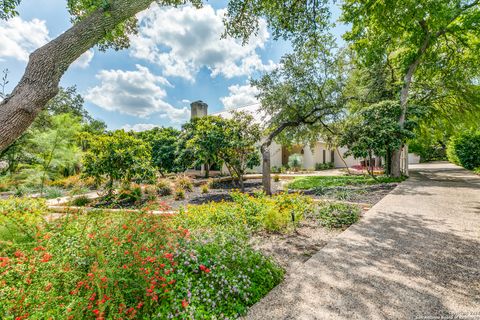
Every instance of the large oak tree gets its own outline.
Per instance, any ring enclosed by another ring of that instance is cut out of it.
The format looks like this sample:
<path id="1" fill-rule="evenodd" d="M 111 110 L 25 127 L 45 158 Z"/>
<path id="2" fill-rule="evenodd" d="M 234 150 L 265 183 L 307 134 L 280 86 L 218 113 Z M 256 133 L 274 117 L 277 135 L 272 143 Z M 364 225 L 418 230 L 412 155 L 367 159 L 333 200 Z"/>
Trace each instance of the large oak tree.
<path id="1" fill-rule="evenodd" d="M 394 0 L 390 1 L 346 0 L 343 4 L 343 20 L 352 25 L 352 30 L 345 35 L 358 55 L 359 63 L 367 67 L 383 62 L 392 64 L 398 84 L 397 98 L 402 110 L 398 120 L 400 127 L 404 128 L 408 107 L 415 93 L 417 98 L 415 103 L 426 104 L 426 98 L 430 104 L 437 107 L 436 112 L 443 112 L 442 107 L 448 107 L 447 115 L 467 106 L 478 108 L 478 84 L 474 85 L 478 78 L 478 57 L 480 53 L 480 0 Z M 392 173 L 396 176 L 400 175 L 400 149 L 396 149 L 392 159 Z"/>
<path id="2" fill-rule="evenodd" d="M 135 17 L 137 13 L 146 9 L 154 2 L 162 6 L 174 6 L 188 3 L 198 7 L 202 4 L 202 0 L 67 0 L 67 6 L 72 16 L 73 26 L 55 39 L 35 51 L 31 54 L 23 77 L 10 95 L 0 103 L 0 150 L 4 149 L 23 133 L 50 99 L 56 95 L 61 77 L 75 60 L 86 51 L 96 45 L 103 50 L 108 48 L 121 49 L 129 46 L 128 35 L 136 32 L 137 25 Z M 228 12 L 225 18 L 226 28 L 225 35 L 247 38 L 258 30 L 259 17 L 264 16 L 274 31 L 275 37 L 289 37 L 293 35 L 299 39 L 306 37 L 324 27 L 328 17 L 327 0 L 290 1 L 286 0 L 230 0 L 228 4 Z M 0 19 L 7 19 L 17 14 L 15 9 L 21 0 L 2 0 L 0 4 Z"/>

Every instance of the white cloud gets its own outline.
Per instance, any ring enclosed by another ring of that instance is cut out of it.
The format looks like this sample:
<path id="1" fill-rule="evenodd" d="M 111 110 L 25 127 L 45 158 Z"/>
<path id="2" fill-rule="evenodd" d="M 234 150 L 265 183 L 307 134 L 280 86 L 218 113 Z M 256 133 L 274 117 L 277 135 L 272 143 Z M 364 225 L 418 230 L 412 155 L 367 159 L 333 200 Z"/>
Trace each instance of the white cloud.
<path id="1" fill-rule="evenodd" d="M 253 104 L 258 103 L 258 99 L 255 96 L 260 92 L 257 88 L 248 84 L 244 85 L 233 85 L 228 87 L 229 95 L 225 97 L 220 98 L 221 101 L 227 110 L 228 109 L 236 108 Z"/>
<path id="2" fill-rule="evenodd" d="M 164 88 L 173 86 L 163 77 L 152 74 L 148 68 L 140 65 L 136 65 L 137 70 L 133 71 L 115 70 L 102 70 L 95 76 L 102 82 L 98 85 L 89 89 L 85 97 L 89 101 L 106 110 L 118 112 L 143 118 L 146 118 L 153 114 L 159 114 L 160 117 L 169 119 L 174 122 L 181 122 L 189 118 L 189 112 L 187 108 L 175 108 L 164 100 L 167 95 Z"/>
<path id="3" fill-rule="evenodd" d="M 140 132 L 150 130 L 156 127 L 160 127 L 158 125 L 147 123 L 138 123 L 133 125 L 127 124 L 122 127 L 125 131 L 131 131 Z"/>
<path id="4" fill-rule="evenodd" d="M 19 17 L 15 17 L 6 21 L 0 20 L 0 58 L 14 58 L 21 61 L 28 61 L 29 54 L 50 40 L 45 22 L 44 20 L 34 19 L 30 21 L 24 21 Z"/>
<path id="5" fill-rule="evenodd" d="M 72 67 L 78 67 L 84 69 L 88 67 L 94 56 L 94 50 L 90 49 L 81 55 L 77 60 L 73 62 Z"/>
<path id="6" fill-rule="evenodd" d="M 139 34 L 131 39 L 131 54 L 135 57 L 157 64 L 162 67 L 165 75 L 182 77 L 194 82 L 196 73 L 203 67 L 210 69 L 212 77 L 220 75 L 230 78 L 237 76 L 248 75 L 256 71 L 267 71 L 272 69 L 275 65 L 271 60 L 265 65 L 255 50 L 259 48 L 263 48 L 269 36 L 266 22 L 262 20 L 258 34 L 252 37 L 246 45 L 242 46 L 241 42 L 232 38 L 220 39 L 224 29 L 222 18 L 226 11 L 222 9 L 216 11 L 209 5 L 205 5 L 202 9 L 197 9 L 190 6 L 185 6 L 177 8 L 168 8 L 155 6 L 147 11 L 140 13 L 139 17 L 141 24 Z"/>

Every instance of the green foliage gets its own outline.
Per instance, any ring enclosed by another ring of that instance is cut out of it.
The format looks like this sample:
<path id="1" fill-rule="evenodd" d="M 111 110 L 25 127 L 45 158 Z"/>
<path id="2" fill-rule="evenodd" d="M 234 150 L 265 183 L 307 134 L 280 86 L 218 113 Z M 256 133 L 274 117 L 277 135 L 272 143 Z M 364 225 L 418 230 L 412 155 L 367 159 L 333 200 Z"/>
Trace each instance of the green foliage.
<path id="1" fill-rule="evenodd" d="M 122 130 L 118 130 L 112 133 L 94 137 L 90 142 L 90 150 L 85 154 L 84 161 L 84 174 L 88 177 L 93 177 L 97 179 L 108 178 L 107 188 L 112 189 L 115 181 L 121 181 L 129 184 L 132 180 L 145 181 L 151 180 L 154 176 L 153 171 L 150 165 L 151 154 L 149 145 Z"/>
<path id="2" fill-rule="evenodd" d="M 325 163 L 316 163 L 315 166 L 315 170 L 317 171 L 322 170 L 333 169 L 334 167 L 334 163 L 332 162 L 329 162 Z"/>
<path id="3" fill-rule="evenodd" d="M 175 179 L 175 183 L 176 187 L 180 188 L 186 191 L 191 192 L 193 191 L 193 182 L 191 178 L 189 176 L 185 175 L 180 175 Z"/>
<path id="4" fill-rule="evenodd" d="M 177 186 L 174 191 L 174 199 L 177 201 L 185 199 L 185 190 L 179 186 Z"/>
<path id="5" fill-rule="evenodd" d="M 81 127 L 79 119 L 74 117 L 67 113 L 64 113 L 51 117 L 52 127 L 45 131 L 33 130 L 32 135 L 32 142 L 35 146 L 35 154 L 37 155 L 42 174 L 41 183 L 42 190 L 46 180 L 47 179 L 53 180 L 55 177 L 53 174 L 63 171 L 67 173 L 75 172 L 75 168 L 80 162 L 80 150 L 76 144 L 76 138 L 80 131 Z"/>
<path id="6" fill-rule="evenodd" d="M 18 12 L 16 11 L 16 7 L 20 4 L 21 0 L 3 0 L 1 1 L 0 2 L 0 20 L 6 20 L 14 16 L 18 15 Z"/>
<path id="7" fill-rule="evenodd" d="M 161 196 L 167 196 L 172 194 L 173 190 L 171 181 L 167 179 L 162 179 L 158 181 L 156 185 L 157 189 L 157 193 Z"/>
<path id="8" fill-rule="evenodd" d="M 224 139 L 225 120 L 217 116 L 205 116 L 207 117 L 195 118 L 182 126 L 182 130 L 177 147 L 177 165 L 184 168 L 201 165 L 206 165 L 206 177 L 208 177 L 209 171 L 209 167 L 214 164 L 220 162 L 218 151 L 226 142 Z"/>
<path id="9" fill-rule="evenodd" d="M 315 213 L 316 217 L 320 220 L 320 224 L 329 228 L 343 228 L 349 226 L 354 223 L 358 221 L 360 216 L 360 208 L 354 205 L 338 203 L 325 203 L 327 204 L 320 205 L 317 212 Z"/>
<path id="10" fill-rule="evenodd" d="M 136 204 L 140 203 L 141 200 L 143 195 L 141 186 L 137 185 L 129 185 L 125 187 L 124 187 L 119 190 L 118 194 L 115 195 L 115 199 L 117 203 L 122 204 Z"/>
<path id="11" fill-rule="evenodd" d="M 147 142 L 151 145 L 152 153 L 152 163 L 159 171 L 163 175 L 166 173 L 177 172 L 181 168 L 177 168 L 175 160 L 176 158 L 177 140 L 180 134 L 179 130 L 172 128 L 160 128 L 156 127 L 156 128 L 138 133 L 138 136 L 143 140 Z"/>
<path id="12" fill-rule="evenodd" d="M 288 166 L 295 171 L 297 171 L 302 167 L 303 159 L 302 155 L 300 154 L 293 154 L 288 157 Z"/>
<path id="13" fill-rule="evenodd" d="M 272 260 L 265 257 L 257 251 L 251 249 L 244 239 L 231 236 L 218 235 L 201 241 L 195 240 L 187 243 L 176 258 L 178 262 L 177 273 L 189 275 L 178 280 L 177 287 L 183 289 L 186 296 L 191 318 L 198 319 L 216 318 L 216 316 L 237 318 L 246 312 L 248 307 L 258 301 L 279 283 L 283 278 L 283 270 L 276 266 Z"/>
<path id="14" fill-rule="evenodd" d="M 400 178 L 396 178 L 390 177 L 380 176 L 375 179 L 369 176 L 361 175 L 355 175 L 353 176 L 317 176 L 299 177 L 295 178 L 292 182 L 288 184 L 288 188 L 294 190 L 302 190 L 325 187 L 347 186 L 350 185 L 368 185 L 384 183 L 392 183 L 404 181 L 404 177 Z"/>
<path id="15" fill-rule="evenodd" d="M 188 206 L 186 210 L 175 216 L 175 221 L 193 232 L 205 233 L 213 233 L 224 232 L 244 237 L 252 232 L 261 230 L 273 232 L 282 232 L 287 233 L 292 231 L 305 215 L 311 212 L 312 208 L 312 203 L 311 198 L 295 194 L 280 194 L 270 197 L 259 194 L 252 196 L 242 193 L 232 193 L 233 202 L 225 202 L 213 203 L 195 206 Z"/>
<path id="16" fill-rule="evenodd" d="M 260 125 L 254 120 L 253 116 L 244 112 L 233 112 L 233 118 L 225 120 L 224 131 L 224 143 L 222 147 L 218 149 L 219 157 L 225 164 L 233 178 L 240 180 L 243 192 L 243 177 L 247 169 L 251 169 L 256 166 L 260 165 L 260 157 L 257 145 L 261 137 L 261 132 Z"/>
<path id="17" fill-rule="evenodd" d="M 201 185 L 201 190 L 202 194 L 206 194 L 209 193 L 209 185 L 206 183 Z"/>
<path id="18" fill-rule="evenodd" d="M 480 167 L 480 131 L 469 131 L 461 133 L 453 137 L 449 142 L 447 152 L 448 157 L 450 161 L 457 164 L 462 166 L 467 169 L 472 170 L 476 168 Z"/>
<path id="19" fill-rule="evenodd" d="M 399 124 L 398 120 L 402 112 L 400 105 L 395 101 L 385 100 L 362 109 L 348 118 L 344 125 L 340 139 L 340 145 L 349 148 L 345 155 L 352 155 L 356 158 L 370 158 L 376 156 L 381 156 L 390 159 L 393 151 L 401 147 L 407 139 L 412 137 L 412 130 L 415 123 L 409 120 L 402 128 Z M 390 174 L 388 167 L 386 172 Z"/>
<path id="20" fill-rule="evenodd" d="M 74 199 L 70 201 L 70 205 L 75 206 L 82 207 L 86 206 L 92 202 L 91 199 L 85 196 L 78 196 L 80 197 L 75 197 Z"/>
<path id="21" fill-rule="evenodd" d="M 0 200 L 0 254 L 8 241 L 17 241 L 21 242 L 26 241 L 31 241 L 35 237 L 37 224 L 43 221 L 43 216 L 48 210 L 44 199 L 21 198 L 10 198 L 6 199 Z"/>
<path id="22" fill-rule="evenodd" d="M 97 212 L 86 215 L 73 215 L 48 223 L 38 223 L 32 238 L 22 231 L 17 232 L 15 240 L 0 232 L 0 251 L 2 274 L 0 317 L 5 318 L 20 317 L 28 313 L 30 318 L 51 318 L 97 319 L 101 317 L 108 319 L 119 317 L 143 319 L 152 318 L 205 318 L 238 317 L 281 281 L 284 272 L 270 260 L 250 248 L 246 242 L 231 237 L 203 238 L 188 239 L 188 231 L 180 227 L 172 228 L 164 216 L 139 213 L 119 214 L 106 214 Z M 12 216 L 19 216 L 25 212 L 13 207 L 7 212 Z"/>
<path id="23" fill-rule="evenodd" d="M 279 182 L 280 180 L 280 176 L 277 174 L 276 173 L 273 177 L 274 182 Z"/>
<path id="24" fill-rule="evenodd" d="M 480 88 L 476 79 L 479 73 L 479 48 L 480 30 L 476 22 L 480 16 L 480 5 L 477 1 L 449 0 L 427 1 L 405 1 L 373 2 L 366 0 L 346 0 L 342 5 L 344 22 L 352 25 L 351 30 L 344 35 L 355 53 L 355 61 L 357 65 L 370 69 L 374 66 L 380 66 L 387 71 L 389 84 L 385 86 L 391 89 L 390 96 L 386 99 L 393 99 L 391 92 L 395 93 L 395 99 L 401 97 L 405 115 L 407 104 L 424 106 L 429 111 L 422 117 L 426 127 L 439 119 L 454 128 L 456 123 L 476 120 L 479 114 Z"/>
<path id="25" fill-rule="evenodd" d="M 344 66 L 343 55 L 333 55 L 333 42 L 325 40 L 324 46 L 315 50 L 286 55 L 282 57 L 279 67 L 271 72 L 266 74 L 259 80 L 252 81 L 252 83 L 260 92 L 258 96 L 261 102 L 261 112 L 269 117 L 266 121 L 267 132 L 269 136 L 267 143 L 274 139 L 285 145 L 304 142 L 317 141 L 319 134 L 327 130 L 326 123 L 331 122 L 338 116 L 343 107 L 344 103 L 342 92 L 345 82 L 343 70 Z"/>
<path id="26" fill-rule="evenodd" d="M 330 26 L 330 19 L 329 2 L 325 0 L 315 1 L 294 1 L 262 0 L 231 0 L 228 2 L 227 13 L 225 18 L 226 26 L 226 34 L 231 36 L 241 38 L 245 43 L 250 36 L 258 31 L 260 17 L 266 19 L 273 32 L 274 39 L 282 38 L 291 40 L 297 48 L 307 42 L 322 43 L 322 32 Z"/>

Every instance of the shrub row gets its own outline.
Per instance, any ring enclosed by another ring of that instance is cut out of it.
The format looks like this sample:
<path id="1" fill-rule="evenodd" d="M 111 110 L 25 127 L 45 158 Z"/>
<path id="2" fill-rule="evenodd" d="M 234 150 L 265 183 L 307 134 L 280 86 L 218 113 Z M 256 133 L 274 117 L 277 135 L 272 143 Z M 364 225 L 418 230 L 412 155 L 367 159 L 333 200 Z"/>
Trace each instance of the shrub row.
<path id="1" fill-rule="evenodd" d="M 480 167 L 480 131 L 474 131 L 464 132 L 453 137 L 449 142 L 447 149 L 447 156 L 450 161 L 463 167 L 470 170 L 473 170 Z"/>

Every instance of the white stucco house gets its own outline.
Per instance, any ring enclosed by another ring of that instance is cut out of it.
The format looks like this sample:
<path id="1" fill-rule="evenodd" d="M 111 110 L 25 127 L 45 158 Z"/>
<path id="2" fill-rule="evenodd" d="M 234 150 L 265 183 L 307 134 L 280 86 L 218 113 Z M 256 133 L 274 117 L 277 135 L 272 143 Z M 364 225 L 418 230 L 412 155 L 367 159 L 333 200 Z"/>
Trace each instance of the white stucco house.
<path id="1" fill-rule="evenodd" d="M 310 170 L 315 169 L 316 164 L 327 163 L 333 163 L 334 168 L 344 168 L 345 166 L 352 167 L 356 165 L 360 165 L 363 159 L 357 159 L 351 156 L 345 156 L 346 148 L 338 148 L 338 151 L 329 147 L 320 137 L 313 145 L 296 145 L 292 147 L 285 147 L 273 141 L 270 147 L 271 166 L 279 168 L 288 164 L 288 159 L 291 154 L 302 154 L 302 165 L 303 169 Z M 260 104 L 255 104 L 243 107 L 212 114 L 218 116 L 226 118 L 232 117 L 232 111 L 245 112 L 251 114 L 257 122 L 261 122 L 263 117 L 259 110 Z M 191 118 L 206 116 L 208 113 L 208 105 L 201 101 L 191 103 Z M 419 159 L 414 154 L 409 154 L 408 160 L 405 156 L 402 157 L 403 163 L 402 168 L 408 163 L 418 163 Z M 260 165 L 250 171 L 254 172 L 261 173 L 262 169 Z M 375 158 L 375 165 L 381 165 L 382 158 Z"/>

